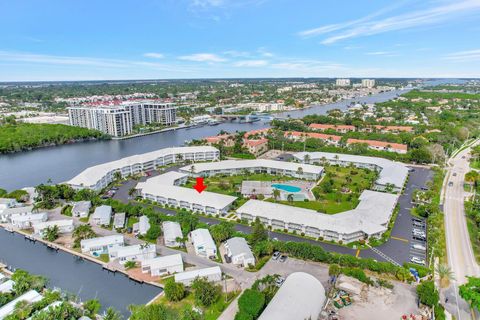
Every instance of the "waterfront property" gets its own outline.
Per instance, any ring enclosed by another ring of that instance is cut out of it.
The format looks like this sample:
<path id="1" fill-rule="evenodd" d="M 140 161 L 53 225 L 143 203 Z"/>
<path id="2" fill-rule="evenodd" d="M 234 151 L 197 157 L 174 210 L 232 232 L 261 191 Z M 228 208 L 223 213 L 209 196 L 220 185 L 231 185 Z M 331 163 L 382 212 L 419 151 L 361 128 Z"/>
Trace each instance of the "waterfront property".
<path id="1" fill-rule="evenodd" d="M 3 209 L 0 213 L 0 222 L 5 223 L 6 223 L 10 222 L 11 216 L 16 215 L 26 215 L 31 214 L 32 210 L 33 210 L 33 206 L 23 206 L 21 207 L 10 207 Z"/>
<path id="2" fill-rule="evenodd" d="M 191 188 L 179 187 L 177 184 L 186 180 L 188 176 L 184 173 L 172 172 L 153 177 L 144 182 L 138 183 L 136 187 L 141 197 L 158 203 L 164 205 L 187 209 L 196 212 L 200 212 L 208 214 L 223 214 L 227 213 L 231 205 L 236 199 L 236 197 L 214 193 L 206 191 L 199 193 L 195 190 Z"/>
<path id="3" fill-rule="evenodd" d="M 69 219 L 64 219 L 62 220 L 56 220 L 37 223 L 33 225 L 34 233 L 38 235 L 43 236 L 44 235 L 44 231 L 48 228 L 54 227 L 58 227 L 58 233 L 61 234 L 70 233 L 73 231 L 74 227 L 73 220 Z"/>
<path id="4" fill-rule="evenodd" d="M 182 272 L 184 271 L 183 261 L 181 255 L 182 254 L 173 254 L 173 255 L 158 257 L 142 261 L 141 265 L 142 273 L 149 273 L 153 276 L 162 276 L 166 274 L 172 274 Z"/>
<path id="5" fill-rule="evenodd" d="M 393 213 L 398 199 L 397 195 L 387 193 L 365 190 L 360 196 L 359 203 L 355 209 L 332 215 L 322 213 L 309 209 L 300 208 L 282 204 L 256 200 L 250 200 L 237 209 L 237 215 L 241 218 L 251 222 L 258 217 L 262 223 L 274 229 L 283 230 L 316 238 L 327 240 L 341 241 L 345 243 L 371 238 L 379 238 L 388 228 L 388 224 Z"/>
<path id="6" fill-rule="evenodd" d="M 112 214 L 112 207 L 107 205 L 102 205 L 98 207 L 97 207 L 94 212 L 90 217 L 89 221 L 93 224 L 100 226 L 101 225 L 109 225 L 111 220 Z"/>
<path id="7" fill-rule="evenodd" d="M 33 214 L 28 214 L 24 215 L 20 214 L 15 214 L 10 217 L 11 223 L 14 227 L 21 229 L 27 229 L 32 228 L 33 225 L 42 222 L 46 222 L 48 219 L 48 214 L 46 213 L 35 213 Z"/>
<path id="8" fill-rule="evenodd" d="M 228 239 L 225 243 L 225 247 L 227 256 L 231 259 L 232 264 L 237 265 L 243 267 L 247 267 L 250 265 L 255 265 L 255 258 L 245 238 L 239 237 L 233 237 L 235 238 Z"/>
<path id="9" fill-rule="evenodd" d="M 128 246 L 120 246 L 113 248 L 109 250 L 110 258 L 113 259 L 118 259 L 119 263 L 123 265 L 128 261 L 141 262 L 150 259 L 154 258 L 156 255 L 156 247 L 154 244 L 150 244 L 146 243 L 147 244 L 140 244 Z"/>
<path id="10" fill-rule="evenodd" d="M 323 286 L 318 279 L 308 273 L 300 272 L 296 272 L 289 275 L 283 284 L 273 298 L 269 303 L 258 319 L 261 320 L 293 320 L 318 319 L 318 318 L 326 300 L 326 294 Z"/>
<path id="11" fill-rule="evenodd" d="M 133 233 L 137 236 L 142 236 L 146 235 L 146 234 L 150 228 L 150 224 L 149 219 L 147 216 L 144 215 L 140 217 L 138 222 L 133 224 Z"/>
<path id="12" fill-rule="evenodd" d="M 192 231 L 189 236 L 191 242 L 192 242 L 195 252 L 199 256 L 201 256 L 206 258 L 215 259 L 217 254 L 217 248 L 213 239 L 208 229 L 204 229 L 200 228 L 202 229 L 197 229 Z"/>
<path id="13" fill-rule="evenodd" d="M 83 218 L 88 217 L 90 208 L 91 208 L 91 202 L 89 201 L 78 201 L 80 202 L 75 202 L 72 208 L 72 216 L 74 217 Z"/>
<path id="14" fill-rule="evenodd" d="M 301 179 L 312 180 L 318 180 L 321 176 L 324 169 L 320 166 L 313 165 L 262 159 L 256 159 L 252 160 L 228 160 L 211 163 L 198 163 L 192 166 L 187 166 L 180 168 L 181 172 L 187 173 L 195 177 L 207 177 L 221 174 L 226 175 L 233 175 L 244 174 L 245 172 L 256 173 L 265 173 L 273 175 L 283 175 Z"/>
<path id="15" fill-rule="evenodd" d="M 329 153 L 323 152 L 301 152 L 293 155 L 297 161 L 317 164 L 321 164 L 325 162 L 335 165 L 348 166 L 352 164 L 357 167 L 379 171 L 379 176 L 375 183 L 374 190 L 385 190 L 390 187 L 392 190 L 397 192 L 401 191 L 408 177 L 408 169 L 404 164 L 386 159 L 382 158 L 344 154 Z"/>
<path id="16" fill-rule="evenodd" d="M 0 198 L 0 213 L 4 210 L 8 208 L 11 208 L 17 205 L 17 201 L 15 199 L 7 198 Z"/>
<path id="17" fill-rule="evenodd" d="M 197 146 L 193 147 L 184 147 L 166 148 L 151 152 L 124 158 L 118 160 L 97 165 L 86 169 L 76 176 L 67 182 L 71 186 L 76 189 L 81 189 L 86 188 L 98 191 L 104 188 L 115 179 L 117 175 L 125 177 L 153 170 L 159 167 L 179 162 L 186 161 L 196 162 L 197 161 L 214 161 L 219 159 L 220 155 L 218 149 L 210 146 Z"/>
<path id="18" fill-rule="evenodd" d="M 183 236 L 182 231 L 179 223 L 178 222 L 168 221 L 164 221 L 162 224 L 164 242 L 165 246 L 170 247 L 179 247 L 183 245 L 183 243 L 178 240 L 183 238 Z"/>
<path id="19" fill-rule="evenodd" d="M 27 304 L 32 304 L 40 301 L 44 298 L 41 294 L 34 290 L 31 290 L 11 301 L 5 305 L 0 308 L 0 319 L 3 319 L 14 312 L 16 309 L 17 304 L 20 302 L 24 302 Z"/>
<path id="20" fill-rule="evenodd" d="M 111 236 L 100 237 L 88 239 L 81 240 L 81 249 L 82 253 L 87 253 L 95 257 L 98 257 L 104 254 L 109 254 L 111 250 L 113 252 L 117 248 L 124 245 L 124 239 L 123 235 L 109 235 Z"/>
<path id="21" fill-rule="evenodd" d="M 13 291 L 14 281 L 10 280 L 3 281 L 5 282 L 0 282 L 0 293 L 9 293 Z"/>
<path id="22" fill-rule="evenodd" d="M 219 266 L 214 267 L 199 269 L 177 273 L 174 275 L 175 282 L 184 284 L 186 286 L 190 286 L 196 278 L 204 278 L 208 281 L 213 282 L 218 282 L 222 280 L 222 272 Z"/>

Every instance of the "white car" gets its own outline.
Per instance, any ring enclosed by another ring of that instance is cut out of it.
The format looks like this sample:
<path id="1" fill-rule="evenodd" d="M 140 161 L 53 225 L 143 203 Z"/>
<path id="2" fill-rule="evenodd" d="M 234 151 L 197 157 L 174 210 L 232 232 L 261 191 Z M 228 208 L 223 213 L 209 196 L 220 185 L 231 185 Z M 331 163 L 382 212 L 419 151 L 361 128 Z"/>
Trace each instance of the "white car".
<path id="1" fill-rule="evenodd" d="M 412 245 L 412 248 L 420 251 L 426 251 L 426 247 L 423 245 L 416 243 Z"/>
<path id="2" fill-rule="evenodd" d="M 411 262 L 422 265 L 425 265 L 425 260 L 418 257 L 415 257 L 415 256 L 411 258 Z"/>

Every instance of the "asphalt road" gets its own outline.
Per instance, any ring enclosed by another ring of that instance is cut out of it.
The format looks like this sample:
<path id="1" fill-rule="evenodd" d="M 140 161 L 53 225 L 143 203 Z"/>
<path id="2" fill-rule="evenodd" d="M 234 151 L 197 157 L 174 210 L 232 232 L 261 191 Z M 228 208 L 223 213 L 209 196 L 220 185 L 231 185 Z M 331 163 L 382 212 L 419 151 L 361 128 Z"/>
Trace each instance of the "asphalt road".
<path id="1" fill-rule="evenodd" d="M 431 170 L 423 168 L 415 168 L 415 171 L 410 173 L 405 192 L 399 198 L 400 210 L 391 235 L 398 239 L 392 238 L 382 245 L 376 248 L 381 252 L 398 263 L 409 262 L 411 254 L 412 234 L 412 222 L 410 213 L 412 193 L 414 189 L 424 187 L 427 180 L 431 178 Z M 388 261 L 383 257 L 370 249 L 366 249 L 358 251 L 347 247 L 313 240 L 294 235 L 270 231 L 269 234 L 270 238 L 276 238 L 281 241 L 302 242 L 320 246 L 327 251 L 374 259 L 378 261 Z M 136 185 L 136 181 L 129 180 L 123 183 L 113 198 L 126 203 L 130 201 L 128 191 Z M 236 223 L 235 229 L 247 234 L 251 233 L 251 227 Z M 175 215 L 176 211 L 168 209 L 158 206 L 154 206 L 156 211 L 166 214 Z M 218 219 L 199 216 L 200 221 L 211 224 L 216 224 L 220 222 Z M 176 170 L 176 167 L 170 167 L 166 171 Z M 142 177 L 143 182 L 147 177 Z"/>

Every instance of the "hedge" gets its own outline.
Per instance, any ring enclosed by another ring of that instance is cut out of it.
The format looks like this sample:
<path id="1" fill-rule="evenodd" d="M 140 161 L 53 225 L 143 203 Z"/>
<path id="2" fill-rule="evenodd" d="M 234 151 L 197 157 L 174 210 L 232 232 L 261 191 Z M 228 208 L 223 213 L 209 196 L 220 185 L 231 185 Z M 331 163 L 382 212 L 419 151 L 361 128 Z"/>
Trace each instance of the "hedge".
<path id="1" fill-rule="evenodd" d="M 257 290 L 251 289 L 247 289 L 241 296 L 238 301 L 238 306 L 241 313 L 246 313 L 252 316 L 253 319 L 256 319 L 260 314 L 265 304 L 265 294 Z"/>

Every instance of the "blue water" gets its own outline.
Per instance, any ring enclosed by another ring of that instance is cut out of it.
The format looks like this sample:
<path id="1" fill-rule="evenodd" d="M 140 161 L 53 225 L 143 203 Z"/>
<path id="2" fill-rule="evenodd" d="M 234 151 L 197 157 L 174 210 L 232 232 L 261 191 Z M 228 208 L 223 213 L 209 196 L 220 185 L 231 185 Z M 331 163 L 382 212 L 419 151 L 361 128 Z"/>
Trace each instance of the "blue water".
<path id="1" fill-rule="evenodd" d="M 274 188 L 288 192 L 300 192 L 301 190 L 301 188 L 299 187 L 289 185 L 281 184 L 272 184 L 271 186 Z"/>

